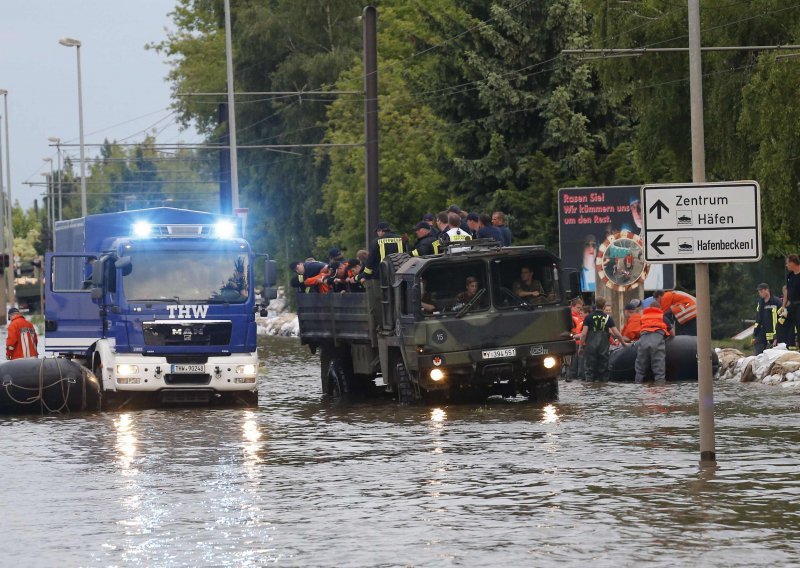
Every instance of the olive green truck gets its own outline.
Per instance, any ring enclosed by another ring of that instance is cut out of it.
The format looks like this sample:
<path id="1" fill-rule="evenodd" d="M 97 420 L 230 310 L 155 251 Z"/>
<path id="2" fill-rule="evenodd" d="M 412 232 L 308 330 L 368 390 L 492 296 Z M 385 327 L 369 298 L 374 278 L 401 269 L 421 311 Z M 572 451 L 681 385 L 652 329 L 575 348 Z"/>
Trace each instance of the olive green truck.
<path id="1" fill-rule="evenodd" d="M 574 353 L 575 345 L 571 335 L 570 297 L 579 292 L 576 271 L 560 269 L 559 258 L 538 245 L 501 248 L 494 242 L 474 241 L 469 245 L 450 246 L 444 254 L 421 257 L 391 254 L 381 263 L 377 278 L 367 282 L 367 293 L 299 293 L 297 299 L 301 342 L 320 354 L 322 391 L 334 399 L 379 390 L 392 393 L 401 404 L 421 400 L 480 400 L 496 394 L 506 397 L 524 396 L 543 402 L 558 398 L 558 381 L 564 358 Z M 467 279 L 477 280 L 477 292 L 473 281 L 471 293 L 467 291 Z M 534 295 L 524 294 L 528 290 L 540 291 Z"/>

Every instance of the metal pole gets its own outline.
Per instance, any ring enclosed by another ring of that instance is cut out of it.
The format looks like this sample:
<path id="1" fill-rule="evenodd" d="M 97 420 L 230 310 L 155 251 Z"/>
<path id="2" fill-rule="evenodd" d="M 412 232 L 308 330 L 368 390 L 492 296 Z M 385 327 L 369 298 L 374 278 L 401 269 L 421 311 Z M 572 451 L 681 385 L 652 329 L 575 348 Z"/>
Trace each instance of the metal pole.
<path id="1" fill-rule="evenodd" d="M 713 377 L 711 354 L 711 326 L 709 268 L 707 263 L 696 263 L 695 274 L 697 301 L 697 337 L 699 416 L 700 430 L 700 466 L 716 466 L 714 420 Z M 706 182 L 705 168 L 701 49 L 700 9 L 699 0 L 688 0 L 689 57 L 691 115 L 692 167 L 694 184 Z"/>
<path id="2" fill-rule="evenodd" d="M 79 128 L 80 150 L 81 189 L 81 206 L 82 216 L 86 217 L 88 213 L 87 202 L 86 176 L 85 165 L 84 119 L 83 118 L 82 92 L 82 83 L 80 57 L 80 44 L 76 46 L 77 58 L 78 91 L 79 113 Z"/>
<path id="3" fill-rule="evenodd" d="M 0 136 L 0 258 L 5 248 L 5 212 L 6 198 L 3 186 L 3 170 L 2 147 L 2 136 Z M 0 325 L 7 325 L 7 302 L 5 278 L 5 266 L 0 262 Z M 0 124 L 2 121 L 2 116 L 0 116 Z"/>
<path id="4" fill-rule="evenodd" d="M 62 171 L 61 152 L 60 148 L 61 144 L 61 139 L 57 137 L 49 137 L 48 141 L 55 144 L 57 149 L 57 155 L 58 177 L 57 183 L 58 185 L 58 214 L 57 219 L 62 221 Z"/>
<path id="5" fill-rule="evenodd" d="M 363 25 L 363 48 L 365 99 L 365 199 L 366 221 L 365 234 L 368 247 L 379 218 L 379 154 L 378 105 L 377 32 L 377 9 L 373 6 L 368 6 L 363 9 L 362 17 Z"/>
<path id="6" fill-rule="evenodd" d="M 231 151 L 230 149 L 231 202 L 234 212 L 239 206 L 239 193 L 238 178 L 236 122 L 235 116 L 233 66 L 232 60 L 231 31 L 230 0 L 224 0 L 224 7 L 225 14 L 226 48 L 227 88 L 229 132 Z"/>
<path id="7" fill-rule="evenodd" d="M 13 242 L 14 237 L 13 224 L 13 209 L 12 190 L 10 172 L 10 145 L 9 134 L 8 101 L 8 92 L 4 90 L 3 92 L 4 98 L 5 128 L 5 162 L 6 184 L 8 199 L 6 205 L 6 219 L 8 238 L 6 244 L 6 254 L 8 254 L 10 272 L 9 276 L 6 280 L 7 296 L 7 300 L 13 307 L 16 303 L 14 284 L 14 275 L 15 277 Z"/>

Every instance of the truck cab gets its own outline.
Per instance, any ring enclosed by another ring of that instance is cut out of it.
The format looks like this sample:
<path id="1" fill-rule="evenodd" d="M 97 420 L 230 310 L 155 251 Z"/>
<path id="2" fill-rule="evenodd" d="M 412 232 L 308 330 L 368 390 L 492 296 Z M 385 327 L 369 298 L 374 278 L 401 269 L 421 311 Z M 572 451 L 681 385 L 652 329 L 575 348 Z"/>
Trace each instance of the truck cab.
<path id="1" fill-rule="evenodd" d="M 207 213 L 163 208 L 148 210 L 95 215 L 56 227 L 56 251 L 46 256 L 46 325 L 45 348 L 48 353 L 79 359 L 100 378 L 106 399 L 125 400 L 136 395 L 156 395 L 161 402 L 181 403 L 227 401 L 256 405 L 258 361 L 255 313 L 262 307 L 255 300 L 254 267 L 257 257 L 243 238 L 238 220 Z M 267 259 L 264 265 L 267 280 L 274 271 L 274 262 Z M 265 301 L 272 297 L 271 283 L 264 282 Z"/>

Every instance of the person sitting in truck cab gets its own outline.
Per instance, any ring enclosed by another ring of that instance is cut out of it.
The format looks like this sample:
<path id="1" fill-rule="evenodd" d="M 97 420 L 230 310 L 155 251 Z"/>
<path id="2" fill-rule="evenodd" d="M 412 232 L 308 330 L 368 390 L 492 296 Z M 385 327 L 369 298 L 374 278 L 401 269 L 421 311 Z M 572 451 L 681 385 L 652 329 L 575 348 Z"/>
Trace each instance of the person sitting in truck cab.
<path id="1" fill-rule="evenodd" d="M 462 306 L 474 299 L 479 289 L 479 283 L 477 278 L 471 276 L 466 278 L 466 289 L 458 294 L 456 297 L 457 306 L 461 305 Z"/>
<path id="2" fill-rule="evenodd" d="M 532 269 L 528 266 L 522 266 L 520 273 L 520 280 L 513 283 L 513 290 L 516 295 L 528 303 L 542 303 L 547 300 L 544 289 L 541 283 L 535 279 Z"/>

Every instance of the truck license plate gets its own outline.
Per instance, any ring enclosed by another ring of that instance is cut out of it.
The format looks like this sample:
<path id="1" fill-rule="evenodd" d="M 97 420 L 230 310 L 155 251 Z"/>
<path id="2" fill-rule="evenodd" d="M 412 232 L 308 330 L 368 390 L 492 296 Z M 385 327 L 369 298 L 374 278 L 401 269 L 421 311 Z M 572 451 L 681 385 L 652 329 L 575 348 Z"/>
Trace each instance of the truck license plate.
<path id="1" fill-rule="evenodd" d="M 516 348 L 508 348 L 506 349 L 489 350 L 481 352 L 483 359 L 490 359 L 499 358 L 512 357 L 516 356 Z"/>
<path id="2" fill-rule="evenodd" d="M 202 364 L 173 364 L 171 367 L 171 372 L 174 374 L 184 374 L 205 373 L 205 366 Z"/>

